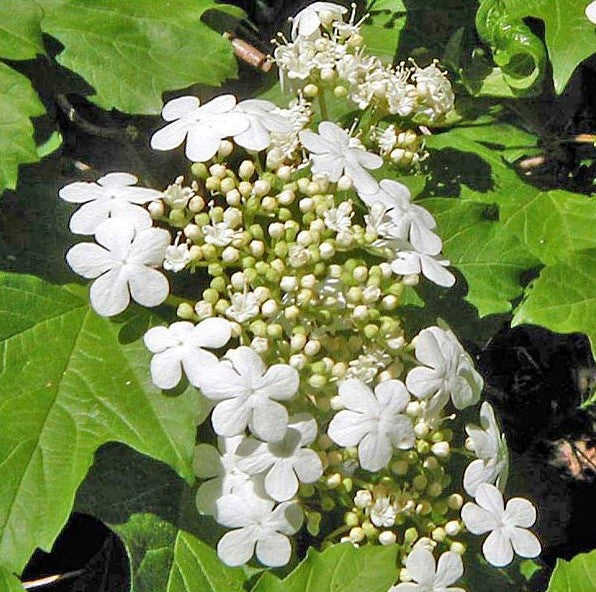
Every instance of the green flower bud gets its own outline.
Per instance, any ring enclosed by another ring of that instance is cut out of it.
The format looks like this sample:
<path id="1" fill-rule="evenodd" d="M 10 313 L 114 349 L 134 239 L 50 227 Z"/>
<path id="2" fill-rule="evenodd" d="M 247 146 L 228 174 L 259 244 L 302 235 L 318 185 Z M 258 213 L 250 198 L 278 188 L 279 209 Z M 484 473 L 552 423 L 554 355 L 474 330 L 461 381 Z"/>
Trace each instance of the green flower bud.
<path id="1" fill-rule="evenodd" d="M 347 526 L 351 527 L 358 526 L 360 523 L 360 519 L 358 515 L 354 512 L 350 511 L 351 512 L 346 512 L 344 516 L 344 522 Z"/>
<path id="2" fill-rule="evenodd" d="M 208 265 L 208 273 L 213 277 L 222 276 L 224 273 L 224 267 L 219 263 L 212 263 Z"/>
<path id="3" fill-rule="evenodd" d="M 404 545 L 407 546 L 411 546 L 418 538 L 418 532 L 415 527 L 411 527 L 407 529 L 406 530 L 404 534 Z"/>
<path id="4" fill-rule="evenodd" d="M 220 276 L 221 277 L 215 277 L 211 280 L 210 285 L 210 287 L 216 290 L 220 293 L 225 293 L 227 287 L 226 280 L 225 278 Z"/>
<path id="5" fill-rule="evenodd" d="M 182 319 L 188 320 L 193 319 L 195 315 L 193 306 L 190 303 L 184 302 L 178 306 L 177 311 L 177 316 Z"/>
<path id="6" fill-rule="evenodd" d="M 206 179 L 209 175 L 207 167 L 204 163 L 197 162 L 191 165 L 191 172 L 193 176 L 199 179 Z"/>
<path id="7" fill-rule="evenodd" d="M 219 299 L 219 293 L 216 289 L 212 288 L 207 288 L 209 289 L 204 290 L 202 295 L 203 299 L 204 300 L 211 304 L 215 305 Z"/>

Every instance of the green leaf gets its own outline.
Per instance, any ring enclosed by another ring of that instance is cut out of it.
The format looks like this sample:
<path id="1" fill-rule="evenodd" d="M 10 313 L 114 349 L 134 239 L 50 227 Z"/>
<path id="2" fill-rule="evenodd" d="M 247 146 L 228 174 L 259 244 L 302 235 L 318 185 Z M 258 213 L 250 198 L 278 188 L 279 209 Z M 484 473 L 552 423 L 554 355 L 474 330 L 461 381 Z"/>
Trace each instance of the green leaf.
<path id="1" fill-rule="evenodd" d="M 166 396 L 152 385 L 148 369 L 150 356 L 140 338 L 155 319 L 144 310 L 132 311 L 117 322 L 97 316 L 89 307 L 86 290 L 53 286 L 35 277 L 0 273 L 0 425 L 4 426 L 0 447 L 0 562 L 12 571 L 19 573 L 35 548 L 48 549 L 69 516 L 77 489 L 92 462 L 95 449 L 107 441 L 120 441 L 143 453 L 168 463 L 186 479 L 193 480 L 192 457 L 195 429 L 201 400 L 191 388 L 176 396 Z"/>
<path id="2" fill-rule="evenodd" d="M 398 570 L 396 563 L 397 546 L 369 546 L 358 549 L 347 543 L 332 546 L 321 553 L 310 547 L 306 558 L 281 582 L 269 574 L 262 576 L 251 592 L 313 592 L 376 592 L 385 592 L 397 580 Z"/>
<path id="3" fill-rule="evenodd" d="M 27 78 L 0 61 L 0 193 L 6 188 L 15 189 L 17 181 L 19 165 L 26 163 L 37 162 L 39 158 L 33 136 L 34 129 L 31 121 L 32 117 L 40 116 L 45 113 L 45 109 Z"/>
<path id="4" fill-rule="evenodd" d="M 220 530 L 211 519 L 199 515 L 194 504 L 195 492 L 167 466 L 143 456 L 120 444 L 108 444 L 97 452 L 95 462 L 78 493 L 75 508 L 79 511 L 95 515 L 110 526 L 121 538 L 127 550 L 131 567 L 132 592 L 241 592 L 247 577 L 243 569 L 226 567 L 218 558 L 212 546 L 200 540 L 199 536 L 213 544 Z"/>
<path id="5" fill-rule="evenodd" d="M 90 99 L 105 110 L 114 108 L 130 113 L 158 114 L 162 107 L 162 92 L 181 89 L 197 83 L 218 86 L 224 79 L 236 76 L 237 68 L 230 43 L 215 31 L 208 28 L 200 19 L 207 9 L 217 9 L 218 5 L 210 0 L 137 0 L 133 2 L 123 2 L 119 0 L 48 0 L 42 26 L 44 31 L 56 38 L 64 45 L 64 49 L 57 57 L 58 61 L 84 78 L 95 88 L 96 94 Z"/>
<path id="6" fill-rule="evenodd" d="M 0 57 L 13 60 L 25 60 L 34 58 L 39 54 L 45 54 L 40 23 L 43 13 L 41 7 L 32 0 L 4 0 L 0 5 Z"/>
<path id="7" fill-rule="evenodd" d="M 527 559 L 521 561 L 519 565 L 519 569 L 520 573 L 527 581 L 531 580 L 534 574 L 542 569 L 542 566 L 535 561 L 531 559 Z"/>
<path id="8" fill-rule="evenodd" d="M 444 245 L 443 253 L 464 276 L 468 284 L 466 300 L 476 307 L 480 316 L 510 311 L 512 307 L 510 301 L 522 295 L 520 276 L 522 272 L 539 264 L 520 240 L 504 226 L 490 219 L 491 211 L 486 205 L 464 200 L 442 198 L 442 199 L 425 200 L 421 203 L 435 216 Z"/>
<path id="9" fill-rule="evenodd" d="M 588 553 L 578 554 L 569 561 L 558 558 L 551 578 L 547 592 L 585 592 L 596 589 L 596 549 Z"/>
<path id="10" fill-rule="evenodd" d="M 0 568 L 0 590 L 3 592 L 23 592 L 24 589 L 19 580 L 13 575 L 1 567 Z"/>
<path id="11" fill-rule="evenodd" d="M 596 52 L 596 36 L 594 26 L 585 15 L 585 9 L 589 2 L 578 0 L 502 0 L 509 14 L 514 18 L 520 19 L 530 17 L 535 17 L 544 21 L 545 29 L 545 40 L 553 71 L 554 86 L 557 93 L 562 93 L 576 67 L 584 60 Z"/>
<path id="12" fill-rule="evenodd" d="M 370 14 L 363 24 L 361 30 L 368 53 L 382 58 L 391 64 L 396 55 L 401 33 L 406 24 L 407 10 L 402 0 L 373 0 L 367 5 L 367 10 Z"/>
<path id="13" fill-rule="evenodd" d="M 525 323 L 541 325 L 559 333 L 583 332 L 587 334 L 592 345 L 592 350 L 596 355 L 596 280 L 593 273 L 596 268 L 596 249 L 574 252 L 565 260 L 543 269 L 540 275 L 529 287 L 527 297 L 517 309 L 512 322 L 513 326 Z"/>
<path id="14" fill-rule="evenodd" d="M 546 65 L 546 54 L 542 42 L 523 21 L 520 15 L 513 14 L 507 9 L 503 0 L 481 0 L 476 17 L 476 26 L 480 37 L 490 45 L 493 54 L 493 58 L 499 69 L 503 80 L 512 90 L 513 94 L 529 94 L 534 92 L 538 89 L 543 77 Z M 496 78 L 493 74 L 493 85 Z M 488 94 L 485 87 L 483 93 Z"/>

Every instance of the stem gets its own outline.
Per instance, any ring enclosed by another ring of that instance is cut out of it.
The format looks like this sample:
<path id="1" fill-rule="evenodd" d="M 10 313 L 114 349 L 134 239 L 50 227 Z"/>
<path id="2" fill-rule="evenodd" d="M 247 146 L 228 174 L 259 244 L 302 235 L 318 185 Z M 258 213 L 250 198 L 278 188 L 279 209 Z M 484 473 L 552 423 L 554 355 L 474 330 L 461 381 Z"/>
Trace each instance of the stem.
<path id="1" fill-rule="evenodd" d="M 318 95 L 318 99 L 320 110 L 321 119 L 324 120 L 328 120 L 328 112 L 326 100 L 325 95 L 325 90 L 321 88 L 319 93 Z"/>

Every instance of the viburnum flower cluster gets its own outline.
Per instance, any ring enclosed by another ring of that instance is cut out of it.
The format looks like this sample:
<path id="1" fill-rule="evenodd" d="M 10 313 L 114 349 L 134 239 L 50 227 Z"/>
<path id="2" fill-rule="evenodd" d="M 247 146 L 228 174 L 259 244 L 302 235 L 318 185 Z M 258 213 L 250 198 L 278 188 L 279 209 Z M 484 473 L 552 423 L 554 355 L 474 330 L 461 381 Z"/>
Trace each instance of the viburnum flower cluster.
<path id="1" fill-rule="evenodd" d="M 274 53 L 281 77 L 297 93 L 284 109 L 262 99 L 239 101 L 229 94 L 204 102 L 188 95 L 168 102 L 161 113 L 166 123 L 150 140 L 154 150 L 184 148 L 191 170 L 162 190 L 145 188 L 129 173 L 111 173 L 92 183 L 72 183 L 61 190 L 60 198 L 81 205 L 71 218 L 71 231 L 95 238 L 72 246 L 65 257 L 74 271 L 92 280 L 90 302 L 101 316 L 119 315 L 132 300 L 149 307 L 175 302 L 178 319 L 167 326 L 151 327 L 143 339 L 152 356 L 149 371 L 155 386 L 167 390 L 189 382 L 211 405 L 210 426 L 199 432 L 214 435 L 196 444 L 194 466 L 198 479 L 197 510 L 230 529 L 218 543 L 218 555 L 228 565 L 243 565 L 253 557 L 273 568 L 292 560 L 292 536 L 303 528 L 313 546 L 345 541 L 356 546 L 398 544 L 403 567 L 392 592 L 462 590 L 451 586 L 463 577 L 462 556 L 475 535 L 488 534 L 482 548 L 489 564 L 505 566 L 514 554 L 534 558 L 541 549 L 535 536 L 528 531 L 536 516 L 529 501 L 513 497 L 505 507 L 502 496 L 508 473 L 508 449 L 489 403 L 481 403 L 479 425 L 464 422 L 480 401 L 483 382 L 468 354 L 447 326 L 430 326 L 411 336 L 403 327 L 401 305 L 407 292 L 423 280 L 447 289 L 454 283 L 434 218 L 399 180 L 399 166 L 421 160 L 403 156 L 417 143 L 422 120 L 426 131 L 453 109 L 452 87 L 438 65 L 391 67 L 366 53 L 359 25 L 343 6 L 317 1 L 293 18 L 292 41 L 280 44 Z M 171 297 L 169 280 L 173 274 L 201 272 L 194 298 Z M 332 97 L 349 111 L 360 109 L 350 127 L 328 120 L 326 101 Z M 463 476 L 456 471 L 455 454 L 467 461 Z"/>

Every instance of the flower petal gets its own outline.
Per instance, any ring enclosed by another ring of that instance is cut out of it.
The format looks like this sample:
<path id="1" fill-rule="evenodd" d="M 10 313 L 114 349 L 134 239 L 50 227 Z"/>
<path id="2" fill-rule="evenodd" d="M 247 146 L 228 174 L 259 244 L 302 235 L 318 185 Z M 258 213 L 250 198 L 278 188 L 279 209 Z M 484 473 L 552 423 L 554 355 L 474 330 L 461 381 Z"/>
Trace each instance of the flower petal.
<path id="1" fill-rule="evenodd" d="M 259 539 L 256 545 L 256 555 L 260 562 L 269 567 L 279 567 L 287 564 L 291 555 L 291 545 L 287 536 L 274 532 Z"/>
<path id="2" fill-rule="evenodd" d="M 182 372 L 179 347 L 171 348 L 155 354 L 152 358 L 150 366 L 151 374 L 153 383 L 158 387 L 165 390 L 174 388 L 180 381 L 182 377 Z"/>
<path id="3" fill-rule="evenodd" d="M 109 202 L 102 199 L 89 202 L 81 206 L 70 218 L 69 227 L 74 234 L 90 235 L 95 233 L 100 224 L 106 220 L 109 216 Z"/>
<path id="4" fill-rule="evenodd" d="M 427 399 L 439 391 L 443 385 L 443 381 L 439 374 L 433 369 L 422 367 L 415 367 L 409 371 L 406 377 L 406 385 L 408 390 L 415 396 L 420 399 Z"/>
<path id="5" fill-rule="evenodd" d="M 476 459 L 469 464 L 464 473 L 463 484 L 465 490 L 470 496 L 474 497 L 478 487 L 481 483 L 494 483 L 495 480 L 498 474 L 495 470 L 494 464 L 488 465 L 481 459 Z"/>
<path id="6" fill-rule="evenodd" d="M 77 182 L 66 185 L 59 192 L 59 197 L 67 202 L 76 203 L 83 203 L 101 199 L 105 197 L 105 190 L 103 189 L 95 183 L 83 182 Z"/>
<path id="7" fill-rule="evenodd" d="M 292 535 L 301 528 L 304 516 L 300 506 L 294 502 L 283 502 L 277 506 L 265 520 L 266 525 L 272 529 L 287 535 Z"/>
<path id="8" fill-rule="evenodd" d="M 312 163 L 312 172 L 316 174 L 324 174 L 332 182 L 337 182 L 344 172 L 344 160 L 333 153 L 322 153 L 322 154 L 311 155 Z"/>
<path id="9" fill-rule="evenodd" d="M 126 221 L 118 218 L 111 218 L 102 223 L 97 229 L 95 234 L 95 238 L 98 243 L 110 251 L 115 259 L 123 260 L 127 258 L 131 249 L 131 244 L 135 236 L 135 229 L 133 225 Z"/>
<path id="10" fill-rule="evenodd" d="M 346 159 L 345 170 L 345 174 L 349 176 L 352 180 L 357 192 L 367 193 L 371 193 L 375 191 L 378 184 L 374 177 L 367 172 L 364 168 L 350 159 Z"/>
<path id="11" fill-rule="evenodd" d="M 328 153 L 332 150 L 332 146 L 323 138 L 321 136 L 310 130 L 304 130 L 299 133 L 299 138 L 301 143 L 309 152 L 317 154 Z"/>
<path id="12" fill-rule="evenodd" d="M 464 570 L 461 556 L 453 552 L 445 552 L 440 556 L 434 581 L 435 588 L 439 589 L 442 587 L 446 587 L 454 583 L 463 576 Z"/>
<path id="13" fill-rule="evenodd" d="M 185 117 L 193 116 L 197 111 L 200 106 L 200 102 L 198 98 L 193 96 L 182 96 L 167 102 L 164 106 L 162 112 L 162 118 L 166 121 L 171 121 Z"/>
<path id="14" fill-rule="evenodd" d="M 225 113 L 231 111 L 236 105 L 236 99 L 234 95 L 230 94 L 226 94 L 217 96 L 203 105 L 200 109 L 200 114 L 201 118 L 205 118 L 210 115 Z"/>
<path id="15" fill-rule="evenodd" d="M 200 123 L 195 123 L 188 131 L 186 146 L 186 155 L 192 162 L 204 162 L 212 158 L 216 153 L 219 147 L 222 136 L 207 125 Z"/>
<path id="16" fill-rule="evenodd" d="M 237 465 L 240 470 L 248 474 L 253 475 L 261 473 L 270 468 L 275 463 L 276 458 L 269 450 L 267 444 L 259 441 L 251 437 L 245 437 L 237 449 L 236 454 L 240 457 L 237 462 Z"/>
<path id="17" fill-rule="evenodd" d="M 292 415 L 289 419 L 288 426 L 298 431 L 301 435 L 300 442 L 301 445 L 309 445 L 315 440 L 318 434 L 318 427 L 315 418 L 309 413 L 300 413 Z"/>
<path id="18" fill-rule="evenodd" d="M 476 503 L 487 510 L 500 519 L 504 514 L 504 503 L 502 493 L 493 485 L 484 483 L 478 486 L 475 497 Z"/>
<path id="19" fill-rule="evenodd" d="M 152 135 L 150 144 L 152 149 L 162 151 L 174 149 L 182 144 L 187 135 L 189 129 L 194 125 L 193 122 L 186 120 L 176 120 L 157 131 Z"/>
<path id="20" fill-rule="evenodd" d="M 196 494 L 195 501 L 198 510 L 201 514 L 213 516 L 217 515 L 217 500 L 229 492 L 228 491 L 224 491 L 222 478 L 218 477 L 202 483 L 199 487 Z"/>
<path id="21" fill-rule="evenodd" d="M 541 545 L 537 537 L 530 531 L 522 528 L 514 527 L 509 532 L 511 542 L 516 553 L 522 557 L 527 558 L 533 558 L 538 556 L 541 552 Z"/>
<path id="22" fill-rule="evenodd" d="M 393 412 L 401 413 L 405 410 L 410 400 L 410 397 L 403 382 L 399 380 L 392 379 L 381 382 L 377 385 L 374 392 L 376 397 L 381 404 L 389 409 Z"/>
<path id="23" fill-rule="evenodd" d="M 315 451 L 308 449 L 303 449 L 296 453 L 293 467 L 300 482 L 305 483 L 312 483 L 317 481 L 323 474 L 323 468 L 321 460 L 319 456 Z"/>
<path id="24" fill-rule="evenodd" d="M 435 575 L 436 566 L 434 557 L 432 553 L 425 549 L 413 549 L 408 556 L 406 560 L 406 569 L 413 579 L 420 584 L 425 585 L 431 584 Z"/>
<path id="25" fill-rule="evenodd" d="M 286 459 L 281 459 L 275 462 L 265 477 L 265 490 L 273 499 L 279 502 L 285 501 L 290 499 L 297 493 L 299 484 L 296 475 L 290 462 Z"/>
<path id="26" fill-rule="evenodd" d="M 130 302 L 130 298 L 128 286 L 128 278 L 122 267 L 119 266 L 109 271 L 95 280 L 91 286 L 90 291 L 90 301 L 93 308 L 99 315 L 107 317 L 116 315 L 124 311 Z"/>
<path id="27" fill-rule="evenodd" d="M 462 507 L 461 516 L 467 528 L 472 534 L 479 535 L 495 529 L 499 524 L 495 517 L 487 510 L 473 503 L 469 502 Z"/>
<path id="28" fill-rule="evenodd" d="M 275 364 L 269 368 L 263 376 L 257 380 L 254 386 L 255 392 L 275 400 L 290 400 L 296 393 L 299 386 L 299 376 L 297 370 L 285 364 Z"/>
<path id="29" fill-rule="evenodd" d="M 268 442 L 275 442 L 281 440 L 286 433 L 288 420 L 288 413 L 284 405 L 266 399 L 253 408 L 249 423 L 249 428 L 251 432 L 261 439 Z"/>
<path id="30" fill-rule="evenodd" d="M 376 432 L 368 432 L 362 439 L 358 447 L 358 453 L 360 464 L 363 468 L 372 472 L 378 471 L 387 466 L 391 458 L 393 450 L 389 438 L 383 434 Z"/>
<path id="31" fill-rule="evenodd" d="M 400 449 L 405 450 L 412 448 L 414 446 L 416 438 L 413 426 L 410 418 L 404 415 L 395 415 L 392 419 L 389 429 L 386 430 L 386 434 L 393 446 Z"/>
<path id="32" fill-rule="evenodd" d="M 226 351 L 226 356 L 232 363 L 235 369 L 243 378 L 251 383 L 256 380 L 262 377 L 265 372 L 266 368 L 261 358 L 252 348 L 245 346 L 240 347 Z"/>
<path id="33" fill-rule="evenodd" d="M 164 302 L 169 294 L 169 284 L 167 278 L 159 271 L 138 265 L 135 265 L 129 272 L 128 282 L 130 287 L 130 293 L 133 299 L 138 303 L 147 307 L 154 307 Z"/>
<path id="34" fill-rule="evenodd" d="M 328 435 L 335 443 L 341 446 L 356 446 L 362 439 L 373 427 L 370 422 L 365 419 L 362 414 L 347 410 L 341 410 L 332 419 L 328 428 Z"/>
<path id="35" fill-rule="evenodd" d="M 161 265 L 164 259 L 166 249 L 169 245 L 171 241 L 171 236 L 165 229 L 149 228 L 138 232 L 132 243 L 128 260 L 141 265 L 145 265 L 153 267 Z"/>
<path id="36" fill-rule="evenodd" d="M 199 387 L 205 397 L 214 400 L 243 397 L 249 395 L 249 386 L 244 378 L 234 371 L 230 364 L 225 362 L 219 362 L 217 365 L 211 366 L 199 377 Z"/>
<path id="37" fill-rule="evenodd" d="M 378 404 L 372 390 L 366 384 L 359 380 L 355 379 L 349 379 L 341 382 L 338 390 L 341 403 L 348 409 L 362 413 L 365 413 Z"/>
<path id="38" fill-rule="evenodd" d="M 130 173 L 120 172 L 113 172 L 105 175 L 97 179 L 97 183 L 103 187 L 120 189 L 125 188 L 128 186 L 134 185 L 138 182 L 138 178 Z"/>
<path id="39" fill-rule="evenodd" d="M 253 555 L 256 542 L 257 542 L 257 533 L 253 527 L 249 527 L 231 531 L 225 534 L 218 543 L 217 548 L 217 552 L 219 557 L 223 563 L 231 567 L 243 565 L 248 562 Z"/>
<path id="40" fill-rule="evenodd" d="M 168 327 L 160 326 L 149 329 L 144 336 L 144 343 L 148 350 L 153 353 L 158 353 L 179 344 L 175 337 L 171 332 Z"/>
<path id="41" fill-rule="evenodd" d="M 193 468 L 195 475 L 201 479 L 206 479 L 221 475 L 223 471 L 220 454 L 214 446 L 202 443 L 194 447 Z"/>
<path id="42" fill-rule="evenodd" d="M 208 120 L 210 127 L 223 138 L 224 137 L 234 136 L 247 131 L 250 126 L 250 120 L 248 116 L 242 113 L 236 112 L 229 112 L 224 114 L 214 116 Z"/>
<path id="43" fill-rule="evenodd" d="M 192 349 L 186 348 L 182 360 L 183 369 L 189 381 L 193 386 L 200 387 L 202 377 L 206 369 L 217 364 L 218 362 L 218 358 L 210 352 L 200 349 Z"/>
<path id="44" fill-rule="evenodd" d="M 80 243 L 75 245 L 67 252 L 66 257 L 67 262 L 74 272 L 86 278 L 95 278 L 109 270 L 114 266 L 114 261 L 110 254 L 107 250 L 96 244 L 92 243 Z"/>
<path id="45" fill-rule="evenodd" d="M 240 403 L 235 399 L 228 399 L 217 404 L 212 413 L 212 423 L 214 431 L 219 435 L 229 437 L 239 435 L 246 429 L 250 414 L 250 408 L 244 403 Z"/>
<path id="46" fill-rule="evenodd" d="M 227 344 L 231 337 L 231 325 L 227 320 L 220 318 L 207 318 L 200 322 L 193 330 L 191 338 L 192 343 L 198 347 L 219 348 Z"/>
<path id="47" fill-rule="evenodd" d="M 507 503 L 505 513 L 505 519 L 506 523 L 514 526 L 527 528 L 533 525 L 536 520 L 536 510 L 532 503 L 526 499 L 517 497 L 510 499 Z"/>
<path id="48" fill-rule="evenodd" d="M 501 527 L 491 532 L 485 541 L 482 548 L 484 556 L 489 563 L 496 567 L 503 567 L 511 563 L 513 559 L 513 551 L 511 542 Z"/>
<path id="49" fill-rule="evenodd" d="M 456 280 L 455 276 L 444 267 L 450 263 L 445 260 L 445 266 L 431 256 L 422 255 L 420 259 L 422 272 L 425 277 L 434 283 L 439 286 L 448 288 L 453 286 Z"/>

